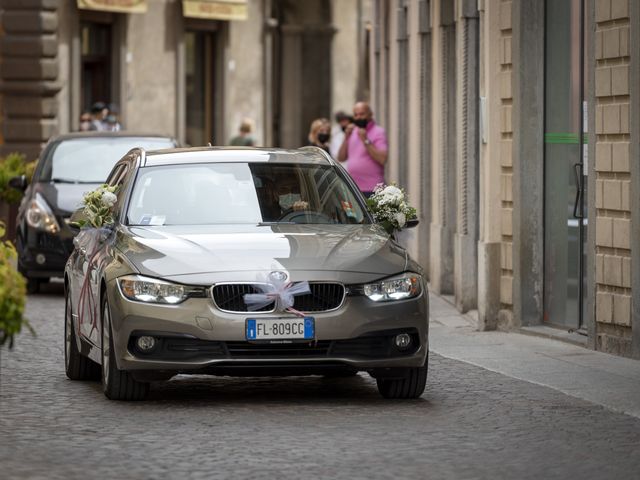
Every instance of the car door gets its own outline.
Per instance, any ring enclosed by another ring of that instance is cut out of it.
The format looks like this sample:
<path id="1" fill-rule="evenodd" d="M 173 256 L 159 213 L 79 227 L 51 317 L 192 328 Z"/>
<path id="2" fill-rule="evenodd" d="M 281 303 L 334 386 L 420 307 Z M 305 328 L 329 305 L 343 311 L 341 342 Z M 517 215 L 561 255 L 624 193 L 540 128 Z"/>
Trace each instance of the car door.
<path id="1" fill-rule="evenodd" d="M 73 268 L 77 273 L 78 280 L 76 285 L 78 296 L 79 333 L 87 340 L 95 346 L 99 346 L 101 336 L 100 285 L 102 269 L 105 262 L 105 249 L 109 241 L 113 240 L 113 235 L 102 234 L 98 235 L 94 233 L 95 241 L 83 246 L 76 248 L 77 257 L 74 262 Z M 128 156 L 124 158 L 113 169 L 106 182 L 110 186 L 120 186 L 129 170 Z"/>

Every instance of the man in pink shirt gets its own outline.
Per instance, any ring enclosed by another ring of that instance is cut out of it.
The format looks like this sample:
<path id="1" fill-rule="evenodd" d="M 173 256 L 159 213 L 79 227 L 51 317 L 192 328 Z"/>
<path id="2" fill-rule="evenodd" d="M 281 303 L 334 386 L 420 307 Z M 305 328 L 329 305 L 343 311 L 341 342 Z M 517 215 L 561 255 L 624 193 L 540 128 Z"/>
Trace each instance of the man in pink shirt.
<path id="1" fill-rule="evenodd" d="M 354 105 L 353 113 L 354 123 L 348 125 L 345 131 L 345 138 L 338 153 L 338 160 L 342 162 L 349 160 L 347 170 L 366 197 L 370 196 L 377 184 L 384 182 L 384 167 L 388 154 L 388 145 L 385 130 L 374 122 L 372 110 L 366 102 L 359 102 Z"/>

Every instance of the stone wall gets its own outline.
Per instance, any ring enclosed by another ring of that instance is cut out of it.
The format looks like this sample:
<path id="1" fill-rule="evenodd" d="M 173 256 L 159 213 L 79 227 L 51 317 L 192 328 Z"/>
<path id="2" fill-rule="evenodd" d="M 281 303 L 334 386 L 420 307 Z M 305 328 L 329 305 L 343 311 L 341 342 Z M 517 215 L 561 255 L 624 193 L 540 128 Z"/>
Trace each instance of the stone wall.
<path id="1" fill-rule="evenodd" d="M 57 42 L 58 14 L 58 0 L 4 0 L 0 36 L 0 56 L 1 60 L 0 79 L 1 115 L 2 119 L 0 135 L 0 156 L 15 151 L 23 153 L 30 159 L 36 158 L 42 145 L 51 136 L 58 132 L 56 95 L 61 87 L 58 79 Z"/>
<path id="2" fill-rule="evenodd" d="M 595 80 L 596 114 L 595 151 L 596 193 L 595 197 L 596 217 L 596 295 L 595 302 L 596 324 L 596 349 L 631 357 L 632 349 L 631 310 L 631 249 L 630 226 L 630 100 L 629 69 L 630 63 L 629 30 L 630 24 L 628 0 L 597 0 L 595 4 Z"/>

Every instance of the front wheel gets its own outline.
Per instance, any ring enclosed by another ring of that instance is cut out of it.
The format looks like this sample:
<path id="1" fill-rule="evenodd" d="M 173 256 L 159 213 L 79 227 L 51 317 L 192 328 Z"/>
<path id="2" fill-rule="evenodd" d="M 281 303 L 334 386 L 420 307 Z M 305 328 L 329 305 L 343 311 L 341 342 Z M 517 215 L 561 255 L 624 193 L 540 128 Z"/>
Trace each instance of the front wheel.
<path id="1" fill-rule="evenodd" d="M 102 380 L 103 390 L 106 397 L 112 400 L 143 400 L 147 395 L 149 391 L 149 383 L 136 381 L 133 377 L 131 373 L 117 368 L 113 343 L 111 324 L 111 318 L 109 305 L 105 295 L 102 301 L 102 336 L 101 340 L 102 350 Z"/>
<path id="2" fill-rule="evenodd" d="M 406 368 L 405 375 L 401 378 L 380 378 L 376 379 L 377 385 L 379 392 L 384 398 L 391 399 L 412 399 L 420 397 L 424 392 L 426 383 L 428 368 L 428 355 L 422 367 L 414 367 Z"/>

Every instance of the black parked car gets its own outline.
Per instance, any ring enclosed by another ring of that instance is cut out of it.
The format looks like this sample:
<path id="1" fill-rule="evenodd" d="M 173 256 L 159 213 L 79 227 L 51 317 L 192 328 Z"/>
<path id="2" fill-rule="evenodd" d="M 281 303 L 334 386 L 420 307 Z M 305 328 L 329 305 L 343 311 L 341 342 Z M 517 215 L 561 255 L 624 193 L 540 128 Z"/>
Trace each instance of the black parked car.
<path id="1" fill-rule="evenodd" d="M 29 293 L 37 292 L 41 283 L 46 282 L 52 277 L 62 277 L 66 260 L 73 249 L 72 239 L 78 230 L 69 226 L 69 217 L 81 204 L 83 194 L 104 183 L 114 164 L 127 152 L 136 146 L 151 150 L 176 147 L 176 142 L 172 137 L 124 132 L 83 132 L 58 136 L 50 140 L 40 156 L 31 185 L 24 176 L 11 179 L 10 185 L 25 192 L 18 211 L 16 243 L 18 254 L 18 269 L 27 279 Z"/>

